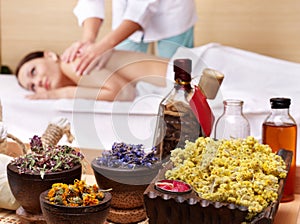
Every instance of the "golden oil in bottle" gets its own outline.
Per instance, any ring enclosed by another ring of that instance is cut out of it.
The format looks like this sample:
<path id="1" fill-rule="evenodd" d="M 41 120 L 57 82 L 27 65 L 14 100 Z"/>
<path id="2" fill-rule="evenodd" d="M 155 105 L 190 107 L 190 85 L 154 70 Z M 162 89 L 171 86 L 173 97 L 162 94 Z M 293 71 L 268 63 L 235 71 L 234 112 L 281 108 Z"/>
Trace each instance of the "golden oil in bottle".
<path id="1" fill-rule="evenodd" d="M 266 119 L 263 124 L 262 129 L 262 143 L 267 144 L 271 147 L 273 152 L 276 152 L 280 149 L 284 149 L 289 150 L 293 152 L 293 156 L 289 172 L 288 174 L 281 201 L 285 202 L 294 200 L 294 193 L 296 173 L 296 160 L 297 138 L 297 126 L 295 121 L 289 113 L 289 108 L 291 101 L 289 98 L 272 98 L 270 99 L 272 111 L 270 115 Z"/>

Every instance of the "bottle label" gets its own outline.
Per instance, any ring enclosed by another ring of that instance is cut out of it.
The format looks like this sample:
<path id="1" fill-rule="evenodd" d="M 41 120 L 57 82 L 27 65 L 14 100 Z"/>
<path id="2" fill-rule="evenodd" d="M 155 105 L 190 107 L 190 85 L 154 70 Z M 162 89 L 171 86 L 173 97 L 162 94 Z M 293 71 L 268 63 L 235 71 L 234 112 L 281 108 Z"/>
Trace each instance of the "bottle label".
<path id="1" fill-rule="evenodd" d="M 213 127 L 214 121 L 214 116 L 209 105 L 205 96 L 200 89 L 196 86 L 194 88 L 195 91 L 190 101 L 189 102 L 193 112 L 202 128 L 205 135 L 206 136 L 210 136 Z"/>

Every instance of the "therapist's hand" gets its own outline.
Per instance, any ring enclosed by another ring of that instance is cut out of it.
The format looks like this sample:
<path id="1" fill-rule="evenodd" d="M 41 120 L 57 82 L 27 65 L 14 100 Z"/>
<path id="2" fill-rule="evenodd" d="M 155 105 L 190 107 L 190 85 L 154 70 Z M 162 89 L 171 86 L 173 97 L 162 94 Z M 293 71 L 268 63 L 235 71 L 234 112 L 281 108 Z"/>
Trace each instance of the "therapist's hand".
<path id="1" fill-rule="evenodd" d="M 61 60 L 68 63 L 71 62 L 73 62 L 76 58 L 81 57 L 82 53 L 87 49 L 90 48 L 88 47 L 94 43 L 87 41 L 88 42 L 77 41 L 73 43 L 72 42 L 71 46 L 66 49 L 61 56 Z"/>
<path id="2" fill-rule="evenodd" d="M 93 18 L 88 18 L 84 20 L 83 25 L 83 31 L 81 39 L 81 41 L 77 41 L 73 43 L 65 50 L 61 56 L 61 60 L 68 63 L 69 62 L 73 62 L 76 58 L 81 56 L 82 52 L 84 52 L 88 47 L 94 43 L 95 43 L 98 33 L 102 23 L 102 19 L 98 18 L 95 18 L 91 17 Z"/>
<path id="3" fill-rule="evenodd" d="M 101 41 L 94 44 L 89 45 L 81 54 L 81 56 L 75 69 L 76 75 L 82 75 L 89 74 L 94 68 L 100 69 L 106 63 L 110 56 L 108 52 L 112 50 L 116 46 L 136 31 L 142 29 L 140 25 L 132 21 L 128 20 L 124 20 L 117 28 L 109 33 L 103 37 Z"/>
<path id="4" fill-rule="evenodd" d="M 100 41 L 100 43 L 91 45 L 83 52 L 81 53 L 80 58 L 78 58 L 77 64 L 75 68 L 75 71 L 77 75 L 85 75 L 90 74 L 91 71 L 95 69 L 100 70 L 106 64 L 110 57 L 112 53 L 113 49 L 109 48 L 108 50 L 107 48 L 102 46 Z"/>

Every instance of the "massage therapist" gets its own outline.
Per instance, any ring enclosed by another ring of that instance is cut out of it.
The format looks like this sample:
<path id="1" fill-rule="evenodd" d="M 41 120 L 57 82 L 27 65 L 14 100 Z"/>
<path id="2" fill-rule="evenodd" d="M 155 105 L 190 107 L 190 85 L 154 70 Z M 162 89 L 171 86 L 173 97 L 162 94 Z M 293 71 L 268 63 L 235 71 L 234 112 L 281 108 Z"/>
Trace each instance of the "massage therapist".
<path id="1" fill-rule="evenodd" d="M 95 67 L 99 69 L 106 61 L 109 56 L 109 50 L 115 47 L 120 50 L 126 50 L 143 52 L 147 52 L 148 45 L 152 42 L 156 42 L 157 49 L 156 50 L 159 56 L 169 58 L 173 55 L 179 46 L 190 47 L 194 47 L 194 26 L 197 20 L 195 1 L 193 0 L 112 0 L 112 31 L 108 33 L 100 40 L 96 41 L 98 33 L 104 20 L 105 11 L 104 0 L 78 0 L 76 7 L 74 9 L 74 13 L 77 17 L 79 25 L 82 26 L 82 33 L 81 40 L 75 42 L 65 50 L 61 57 L 63 61 L 68 62 L 72 61 L 78 56 L 80 56 L 79 62 L 75 68 L 75 72 L 79 75 L 87 74 Z"/>

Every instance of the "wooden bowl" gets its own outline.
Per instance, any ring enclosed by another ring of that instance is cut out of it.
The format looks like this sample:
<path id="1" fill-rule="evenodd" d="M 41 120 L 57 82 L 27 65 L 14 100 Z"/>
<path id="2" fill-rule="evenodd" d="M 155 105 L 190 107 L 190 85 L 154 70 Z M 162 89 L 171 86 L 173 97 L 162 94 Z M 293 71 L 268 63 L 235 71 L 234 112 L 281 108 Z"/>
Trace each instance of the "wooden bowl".
<path id="1" fill-rule="evenodd" d="M 37 214 L 41 213 L 41 209 L 39 199 L 40 194 L 44 191 L 50 189 L 54 183 L 61 182 L 69 184 L 73 184 L 75 179 L 81 179 L 82 170 L 82 166 L 78 165 L 69 170 L 45 174 L 44 179 L 41 178 L 40 174 L 19 174 L 18 169 L 16 165 L 8 164 L 7 167 L 7 176 L 10 188 L 13 194 L 16 199 L 24 209 L 27 213 Z"/>
<path id="2" fill-rule="evenodd" d="M 47 223 L 48 224 L 103 224 L 106 220 L 107 216 L 109 212 L 112 195 L 108 192 L 105 192 L 105 196 L 101 203 L 97 205 L 89 206 L 85 206 L 73 207 L 51 204 L 45 197 L 47 196 L 49 189 L 40 194 L 40 203 L 43 215 Z"/>
<path id="3" fill-rule="evenodd" d="M 111 207 L 111 208 L 108 215 L 107 220 L 113 221 L 113 223 L 131 224 L 134 223 L 136 224 L 142 222 L 140 221 L 146 220 L 147 216 L 144 207 L 137 208 L 133 209 L 118 209 Z"/>
<path id="4" fill-rule="evenodd" d="M 130 223 L 133 223 L 141 221 L 145 218 L 145 212 L 144 207 L 143 194 L 147 187 L 154 177 L 158 174 L 161 164 L 157 164 L 152 168 L 142 167 L 138 167 L 133 169 L 119 168 L 115 168 L 99 165 L 95 158 L 91 164 L 98 186 L 102 189 L 107 189 L 112 188 L 111 192 L 112 196 L 111 208 L 117 211 L 123 211 L 114 216 L 113 211 L 109 216 L 109 220 L 113 222 L 117 222 L 121 219 L 126 220 Z M 130 214 L 137 210 L 142 210 L 143 216 L 138 216 Z M 121 217 L 123 213 L 123 217 Z"/>
<path id="5" fill-rule="evenodd" d="M 112 207 L 121 209 L 136 208 L 143 206 L 143 193 L 149 184 L 152 180 L 158 173 L 160 167 L 159 163 L 158 165 L 152 168 L 143 167 L 139 167 L 132 169 L 120 168 L 116 168 L 104 166 L 97 163 L 96 159 L 94 159 L 91 164 L 98 186 L 102 189 L 107 189 L 112 188 Z"/>

